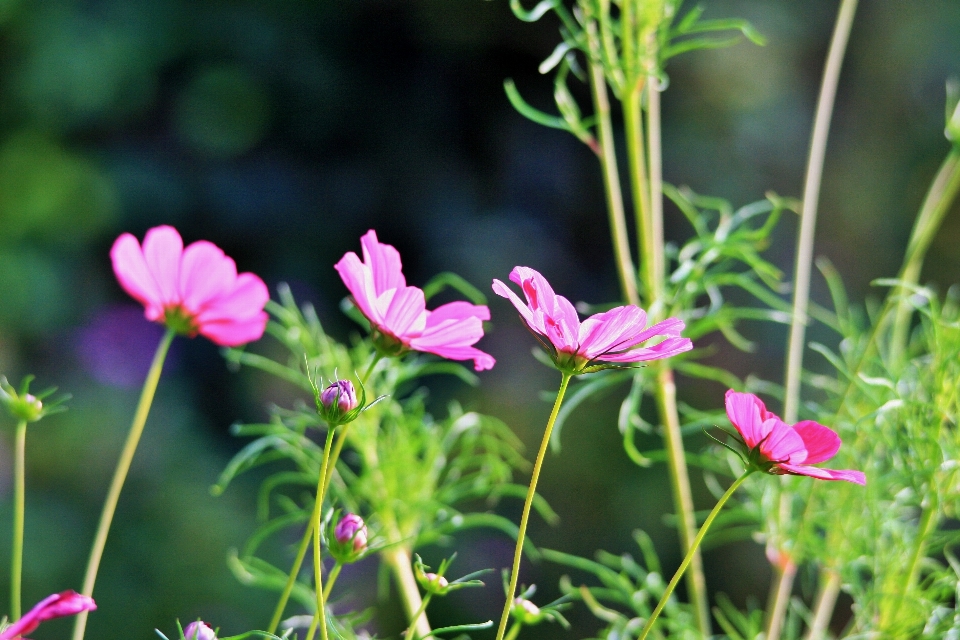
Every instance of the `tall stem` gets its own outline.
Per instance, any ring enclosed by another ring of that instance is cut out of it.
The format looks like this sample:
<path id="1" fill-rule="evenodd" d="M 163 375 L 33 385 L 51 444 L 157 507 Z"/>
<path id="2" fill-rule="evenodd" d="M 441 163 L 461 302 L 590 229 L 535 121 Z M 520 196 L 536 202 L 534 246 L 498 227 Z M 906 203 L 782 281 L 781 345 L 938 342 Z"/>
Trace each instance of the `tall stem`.
<path id="1" fill-rule="evenodd" d="M 570 379 L 572 374 L 564 372 L 554 405 L 546 426 L 544 434 L 533 469 L 532 475 L 523 509 L 517 540 L 509 587 L 504 608 L 497 633 L 496 640 L 503 640 L 510 614 L 517 585 L 525 534 L 540 472 L 550 441 L 552 431 Z"/>
<path id="2" fill-rule="evenodd" d="M 944 217 L 949 210 L 960 189 L 960 146 L 954 146 L 944 161 L 929 189 L 915 223 L 899 278 L 906 286 L 899 288 L 900 299 L 897 303 L 891 346 L 891 362 L 898 363 L 906 347 L 912 310 L 908 300 L 909 292 L 906 287 L 918 283 L 923 262 L 927 251 L 941 224 Z"/>
<path id="3" fill-rule="evenodd" d="M 432 632 L 427 617 L 422 615 L 417 616 L 417 612 L 423 604 L 416 579 L 411 568 L 411 561 L 410 551 L 402 545 L 393 545 L 381 551 L 381 555 L 394 574 L 406 616 L 408 620 L 416 620 L 417 632 L 421 637 L 425 637 Z"/>
<path id="4" fill-rule="evenodd" d="M 414 631 L 416 627 L 417 622 L 423 614 L 432 598 L 433 593 L 427 593 L 420 606 L 415 613 L 408 627 L 405 631 L 403 635 L 404 640 L 412 640 Z"/>
<path id="5" fill-rule="evenodd" d="M 174 330 L 168 329 L 159 344 L 150 367 L 134 416 L 128 436 L 121 453 L 105 502 L 85 573 L 82 590 L 83 595 L 92 596 L 100 563 L 119 497 L 147 419 L 161 374 L 164 361 L 172 341 L 176 334 Z M 72 640 L 83 640 L 88 612 L 84 611 L 77 615 L 73 632 Z"/>
<path id="6" fill-rule="evenodd" d="M 840 573 L 834 570 L 825 570 L 821 578 L 821 582 L 812 612 L 813 618 L 808 633 L 804 640 L 822 640 L 830 622 L 840 590 L 841 584 Z"/>
<path id="7" fill-rule="evenodd" d="M 825 65 L 812 131 L 806 173 L 795 263 L 793 308 L 787 354 L 785 383 L 784 419 L 789 425 L 797 422 L 800 397 L 802 367 L 817 214 L 826 148 L 840 73 L 857 5 L 857 0 L 841 0 Z M 772 587 L 772 606 L 768 611 L 767 640 L 778 640 L 795 576 L 795 571 L 780 571 Z M 778 513 L 790 513 L 786 506 L 791 496 L 784 491 L 781 483 L 779 500 L 781 504 Z M 786 523 L 781 523 L 781 531 Z"/>
<path id="8" fill-rule="evenodd" d="M 621 287 L 627 303 L 639 306 L 640 302 L 636 284 L 636 274 L 630 251 L 612 124 L 606 81 L 602 65 L 598 60 L 600 55 L 600 45 L 595 23 L 591 21 L 587 26 L 588 41 L 593 59 L 590 63 L 590 81 L 598 133 L 599 155 L 603 177 L 608 215 L 618 275 Z"/>
<path id="9" fill-rule="evenodd" d="M 660 281 L 654 277 L 655 271 L 650 258 L 659 253 L 655 244 L 652 232 L 650 195 L 648 184 L 643 133 L 641 100 L 643 84 L 643 75 L 632 86 L 625 89 L 622 102 L 623 106 L 626 142 L 631 180 L 631 193 L 636 221 L 642 280 L 647 289 L 645 293 L 648 301 L 659 301 Z"/>
<path id="10" fill-rule="evenodd" d="M 688 552 L 680 566 L 667 586 L 660 600 L 648 620 L 637 640 L 644 640 L 652 629 L 657 619 L 673 592 L 680 579 L 692 561 L 696 551 L 713 522 L 725 504 L 737 489 L 755 470 L 751 468 L 745 471 L 728 489 L 719 500 L 704 522 L 693 542 L 692 548 Z"/>
<path id="11" fill-rule="evenodd" d="M 324 602 L 328 601 L 333 587 L 340 573 L 342 566 L 341 562 L 336 562 L 332 569 L 327 583 L 324 587 L 322 592 Z M 320 611 L 318 610 L 314 615 L 305 640 L 313 640 L 320 618 Z"/>
<path id="12" fill-rule="evenodd" d="M 21 592 L 24 524 L 25 502 L 25 448 L 27 424 L 27 420 L 20 420 L 17 424 L 15 438 L 13 530 L 11 568 L 10 605 L 10 618 L 12 622 L 19 620 L 21 613 Z"/>

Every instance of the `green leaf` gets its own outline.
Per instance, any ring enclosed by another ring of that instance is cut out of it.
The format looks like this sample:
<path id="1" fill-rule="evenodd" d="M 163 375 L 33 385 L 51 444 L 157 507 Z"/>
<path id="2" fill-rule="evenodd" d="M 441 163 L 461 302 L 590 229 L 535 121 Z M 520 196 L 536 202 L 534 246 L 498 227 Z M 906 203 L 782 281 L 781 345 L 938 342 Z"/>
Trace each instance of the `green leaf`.
<path id="1" fill-rule="evenodd" d="M 536 123 L 547 127 L 569 131 L 569 127 L 563 118 L 552 116 L 536 109 L 528 104 L 520 95 L 512 79 L 506 79 L 504 82 L 504 88 L 511 104 L 520 114 Z"/>
<path id="2" fill-rule="evenodd" d="M 423 288 L 425 299 L 428 300 L 438 293 L 448 287 L 452 288 L 467 297 L 473 304 L 480 305 L 487 305 L 487 297 L 478 289 L 459 275 L 452 272 L 441 272 L 429 280 Z"/>

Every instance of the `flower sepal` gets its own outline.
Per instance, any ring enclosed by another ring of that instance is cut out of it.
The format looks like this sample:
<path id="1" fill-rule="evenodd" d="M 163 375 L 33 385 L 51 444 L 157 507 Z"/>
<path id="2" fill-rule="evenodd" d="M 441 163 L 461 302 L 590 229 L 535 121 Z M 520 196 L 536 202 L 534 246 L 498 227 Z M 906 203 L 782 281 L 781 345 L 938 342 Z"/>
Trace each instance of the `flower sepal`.
<path id="1" fill-rule="evenodd" d="M 419 554 L 414 554 L 414 573 L 417 581 L 427 594 L 443 596 L 458 589 L 470 587 L 482 587 L 486 585 L 475 577 L 491 572 L 491 568 L 470 573 L 450 582 L 444 575 L 449 567 L 456 558 L 456 554 L 442 561 L 436 573 L 429 571 L 430 567 L 423 564 Z"/>
<path id="2" fill-rule="evenodd" d="M 35 422 L 48 415 L 63 412 L 67 408 L 62 404 L 71 398 L 70 394 L 63 394 L 49 401 L 43 401 L 57 391 L 57 387 L 52 387 L 36 394 L 29 393 L 29 386 L 33 379 L 34 375 L 28 375 L 23 379 L 19 392 L 11 385 L 4 376 L 0 376 L 0 404 L 5 405 L 8 411 L 15 419 L 27 422 Z"/>
<path id="3" fill-rule="evenodd" d="M 386 397 L 382 395 L 369 403 L 366 402 L 365 386 L 358 380 L 360 388 L 360 395 L 358 399 L 355 387 L 351 381 L 346 379 L 335 380 L 321 390 L 317 378 L 308 375 L 308 379 L 314 395 L 317 414 L 329 427 L 334 428 L 352 422 L 364 411 L 368 409 Z"/>

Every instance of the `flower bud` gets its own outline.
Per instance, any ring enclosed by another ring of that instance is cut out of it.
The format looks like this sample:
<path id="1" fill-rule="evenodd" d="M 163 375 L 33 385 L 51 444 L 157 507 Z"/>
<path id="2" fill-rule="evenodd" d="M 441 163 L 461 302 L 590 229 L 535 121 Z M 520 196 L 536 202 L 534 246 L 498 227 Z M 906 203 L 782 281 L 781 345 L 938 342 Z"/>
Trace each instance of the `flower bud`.
<path id="1" fill-rule="evenodd" d="M 539 607 L 529 600 L 522 597 L 515 597 L 511 613 L 519 621 L 525 625 L 532 625 L 537 624 L 544 619 L 544 614 Z"/>
<path id="2" fill-rule="evenodd" d="M 35 422 L 49 413 L 58 411 L 63 410 L 63 407 L 57 408 L 57 404 L 63 400 L 55 400 L 50 407 L 45 407 L 40 398 L 28 392 L 29 385 L 34 376 L 28 376 L 24 381 L 19 392 L 10 385 L 4 377 L 0 376 L 0 404 L 5 405 L 10 414 L 16 419 L 28 422 Z M 50 390 L 39 394 L 43 398 L 54 390 Z"/>
<path id="3" fill-rule="evenodd" d="M 367 542 L 367 530 L 362 518 L 355 514 L 348 513 L 342 517 L 336 526 L 334 534 L 338 543 L 345 545 L 352 541 L 352 547 L 354 552 L 360 552 L 365 549 Z"/>
<path id="4" fill-rule="evenodd" d="M 217 640 L 217 639 L 214 629 L 202 621 L 197 621 L 189 623 L 183 630 L 183 633 L 185 640 Z"/>
<path id="5" fill-rule="evenodd" d="M 334 405 L 341 414 L 351 411 L 357 407 L 358 403 L 354 386 L 349 380 L 338 380 L 327 387 L 320 393 L 321 403 L 327 411 L 333 411 Z"/>
<path id="6" fill-rule="evenodd" d="M 435 586 L 440 588 L 438 589 L 443 589 L 449 586 L 449 582 L 444 576 L 439 576 L 435 573 L 429 572 L 424 574 L 424 577 L 427 582 Z"/>

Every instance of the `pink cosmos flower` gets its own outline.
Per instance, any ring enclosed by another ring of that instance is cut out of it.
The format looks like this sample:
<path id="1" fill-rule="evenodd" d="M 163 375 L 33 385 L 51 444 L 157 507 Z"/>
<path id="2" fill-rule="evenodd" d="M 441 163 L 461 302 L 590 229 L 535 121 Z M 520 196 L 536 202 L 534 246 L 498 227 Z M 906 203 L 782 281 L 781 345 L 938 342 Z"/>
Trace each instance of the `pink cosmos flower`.
<path id="1" fill-rule="evenodd" d="M 187 625 L 183 630 L 183 635 L 186 640 L 218 640 L 214 629 L 204 622 L 200 621 L 194 621 Z"/>
<path id="2" fill-rule="evenodd" d="M 170 226 L 160 226 L 151 229 L 146 233 L 142 247 L 134 236 L 125 232 L 115 242 L 110 252 L 114 271 L 123 289 L 144 305 L 146 319 L 160 322 L 180 333 L 193 336 L 199 333 L 221 346 L 235 346 L 260 339 L 268 319 L 263 307 L 270 297 L 263 280 L 251 273 L 237 273 L 235 262 L 214 244 L 206 241 L 194 242 L 185 248 L 178 232 Z"/>
<path id="3" fill-rule="evenodd" d="M 532 268 L 517 266 L 511 272 L 509 279 L 520 286 L 527 300 L 526 304 L 502 281 L 495 279 L 492 287 L 496 294 L 508 299 L 515 306 L 524 322 L 551 355 L 559 369 L 575 374 L 593 372 L 608 366 L 600 363 L 626 363 L 662 359 L 690 350 L 693 342 L 679 336 L 685 324 L 677 318 L 669 318 L 651 327 L 646 327 L 646 313 L 635 305 L 621 306 L 592 316 L 581 323 L 574 306 L 564 297 L 556 294 L 543 276 Z M 654 345 L 642 347 L 642 343 L 659 336 L 667 338 Z"/>
<path id="4" fill-rule="evenodd" d="M 421 289 L 407 285 L 402 273 L 400 255 L 394 247 L 378 241 L 375 231 L 370 230 L 361 239 L 363 261 L 353 252 L 347 252 L 335 266 L 359 309 L 372 325 L 374 341 L 381 352 L 390 355 L 398 355 L 409 349 L 435 354 L 453 360 L 473 360 L 476 371 L 491 369 L 495 362 L 494 358 L 472 346 L 483 336 L 482 321 L 490 319 L 488 307 L 460 301 L 443 305 L 432 311 L 426 310 L 424 293 Z"/>
<path id="5" fill-rule="evenodd" d="M 831 470 L 810 466 L 833 458 L 841 445 L 841 439 L 833 430 L 813 421 L 802 421 L 792 426 L 785 423 L 777 416 L 766 409 L 764 403 L 754 394 L 736 392 L 731 389 L 726 392 L 725 402 L 728 418 L 740 434 L 746 446 L 750 451 L 750 459 L 764 470 L 776 474 L 803 475 L 825 480 L 842 480 L 862 485 L 866 484 L 864 472 L 855 470 Z"/>
<path id="6" fill-rule="evenodd" d="M 81 612 L 95 610 L 96 605 L 92 598 L 77 593 L 71 589 L 60 593 L 51 595 L 37 604 L 19 620 L 4 629 L 0 634 L 0 640 L 13 640 L 33 631 L 43 622 L 55 618 L 66 616 L 75 615 Z"/>

